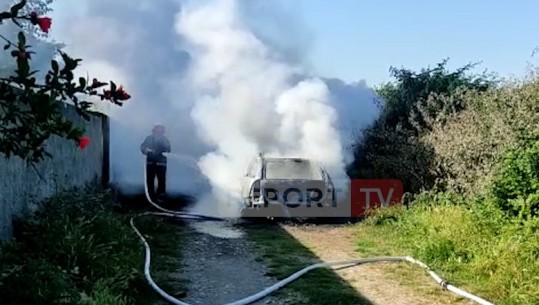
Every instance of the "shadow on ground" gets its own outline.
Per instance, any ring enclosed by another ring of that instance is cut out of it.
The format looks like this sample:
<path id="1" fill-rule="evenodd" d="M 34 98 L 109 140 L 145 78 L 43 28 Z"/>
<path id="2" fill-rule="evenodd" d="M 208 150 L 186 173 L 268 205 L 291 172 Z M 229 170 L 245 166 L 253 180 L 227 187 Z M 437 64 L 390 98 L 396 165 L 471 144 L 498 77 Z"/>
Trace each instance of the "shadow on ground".
<path id="1" fill-rule="evenodd" d="M 268 276 L 281 280 L 312 264 L 324 262 L 310 250 L 285 231 L 278 222 L 247 222 L 241 224 L 247 233 L 249 239 L 254 242 L 262 260 L 267 264 L 269 271 Z M 334 271 L 328 268 L 322 268 L 311 271 L 287 286 L 280 293 L 287 297 L 296 295 L 299 299 L 292 303 L 297 304 L 330 305 L 338 304 L 347 305 L 373 305 L 373 303 L 363 296 L 354 288 Z"/>
<path id="2" fill-rule="evenodd" d="M 116 200 L 120 205 L 120 209 L 124 211 L 158 211 L 158 209 L 152 206 L 148 201 L 144 191 L 144 187 L 133 189 L 132 187 L 128 189 L 123 189 L 118 186 L 111 186 L 116 198 Z M 193 205 L 196 201 L 194 197 L 179 193 L 169 193 L 165 202 L 161 203 L 160 206 L 166 209 L 175 210 L 179 211 Z"/>
<path id="3" fill-rule="evenodd" d="M 277 280 L 281 280 L 310 265 L 322 262 L 316 255 L 281 228 L 281 224 L 309 225 L 328 224 L 350 224 L 358 221 L 360 219 L 323 217 L 323 218 L 302 220 L 286 218 L 271 219 L 257 218 L 244 219 L 235 224 L 246 232 L 247 239 L 254 244 L 258 259 L 264 262 L 267 267 L 266 275 Z M 347 305 L 374 305 L 370 301 L 360 294 L 334 271 L 326 268 L 311 271 L 272 295 L 283 298 L 292 304 L 303 305 L 332 305 L 336 304 Z M 147 200 L 143 188 L 138 192 L 124 192 L 116 187 L 115 192 L 117 200 L 120 204 L 120 209 L 125 212 L 142 211 L 157 211 Z M 169 194 L 168 200 L 160 206 L 168 209 L 181 211 L 194 204 L 195 198 L 181 194 Z"/>

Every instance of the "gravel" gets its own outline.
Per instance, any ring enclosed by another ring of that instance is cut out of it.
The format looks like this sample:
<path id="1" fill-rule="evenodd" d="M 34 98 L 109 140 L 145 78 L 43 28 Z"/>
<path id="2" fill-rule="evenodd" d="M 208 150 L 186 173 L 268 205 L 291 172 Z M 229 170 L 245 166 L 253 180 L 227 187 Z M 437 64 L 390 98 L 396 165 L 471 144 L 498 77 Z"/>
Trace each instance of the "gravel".
<path id="1" fill-rule="evenodd" d="M 182 301 L 195 305 L 211 305 L 224 304 L 242 299 L 273 285 L 276 281 L 265 276 L 267 270 L 264 265 L 257 261 L 251 244 L 247 241 L 243 232 L 234 228 L 230 224 L 219 222 L 200 222 L 188 225 L 188 231 L 182 251 L 183 260 L 182 277 L 187 279 L 187 292 Z M 270 295 L 252 304 L 284 304 L 284 301 Z"/>

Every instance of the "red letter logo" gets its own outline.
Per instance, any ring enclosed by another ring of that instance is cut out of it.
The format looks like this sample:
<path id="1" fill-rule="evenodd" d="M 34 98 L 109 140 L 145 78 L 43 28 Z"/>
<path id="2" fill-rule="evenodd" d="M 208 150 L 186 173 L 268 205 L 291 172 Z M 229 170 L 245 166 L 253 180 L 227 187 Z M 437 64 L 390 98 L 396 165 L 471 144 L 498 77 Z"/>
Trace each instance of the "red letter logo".
<path id="1" fill-rule="evenodd" d="M 377 180 L 351 180 L 351 217 L 364 217 L 367 209 L 372 208 L 387 207 L 400 204 L 403 196 L 403 186 L 401 180 L 391 180 L 381 179 Z"/>

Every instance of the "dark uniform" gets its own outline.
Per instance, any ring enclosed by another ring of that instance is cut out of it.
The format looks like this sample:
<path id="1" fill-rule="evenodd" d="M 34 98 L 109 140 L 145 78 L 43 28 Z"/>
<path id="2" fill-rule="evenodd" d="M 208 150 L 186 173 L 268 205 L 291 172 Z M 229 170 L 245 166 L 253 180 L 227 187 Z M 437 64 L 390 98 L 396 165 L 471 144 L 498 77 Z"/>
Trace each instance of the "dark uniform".
<path id="1" fill-rule="evenodd" d="M 152 134 L 146 138 L 140 147 L 142 153 L 146 155 L 146 170 L 147 174 L 146 179 L 149 194 L 152 199 L 158 198 L 163 198 L 166 193 L 166 180 L 167 158 L 162 154 L 165 152 L 170 152 L 171 150 L 169 140 L 164 135 Z M 158 184 L 157 191 L 154 190 L 154 183 L 157 176 Z"/>

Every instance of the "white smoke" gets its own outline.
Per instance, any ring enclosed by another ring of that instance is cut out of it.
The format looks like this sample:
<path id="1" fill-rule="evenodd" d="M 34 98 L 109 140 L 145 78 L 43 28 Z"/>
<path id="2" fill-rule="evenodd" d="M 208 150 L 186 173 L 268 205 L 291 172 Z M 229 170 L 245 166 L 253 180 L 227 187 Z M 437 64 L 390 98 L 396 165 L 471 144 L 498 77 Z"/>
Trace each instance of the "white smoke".
<path id="1" fill-rule="evenodd" d="M 233 0 L 192 1 L 183 8 L 177 19 L 176 29 L 187 41 L 189 50 L 193 60 L 189 73 L 197 99 L 193 112 L 193 118 L 200 129 L 200 135 L 208 144 L 216 146 L 217 150 L 202 157 L 200 161 L 200 167 L 204 175 L 208 177 L 214 188 L 227 194 L 238 195 L 242 177 L 249 161 L 260 152 L 274 156 L 289 156 L 309 158 L 323 163 L 335 179 L 340 180 L 345 179 L 344 160 L 339 134 L 335 126 L 337 114 L 331 103 L 327 86 L 318 78 L 306 79 L 298 83 L 292 83 L 293 79 L 301 70 L 274 59 L 270 50 L 245 27 L 238 15 L 238 2 Z"/>
<path id="2" fill-rule="evenodd" d="M 275 14 L 281 25 L 265 32 L 264 20 L 252 17 L 258 9 L 269 10 L 269 6 L 257 7 L 263 1 L 227 0 L 200 0 L 194 1 L 162 0 L 158 3 L 147 0 L 88 0 L 76 5 L 81 15 L 61 15 L 55 19 L 53 35 L 67 45 L 67 52 L 84 59 L 79 73 L 106 80 L 112 79 L 125 86 L 133 98 L 122 108 L 105 109 L 111 116 L 111 160 L 114 182 L 127 186 L 143 186 L 143 160 L 138 147 L 155 122 L 166 124 L 174 155 L 169 158 L 167 189 L 172 192 L 201 193 L 201 179 L 210 181 L 214 196 L 204 196 L 199 208 L 206 206 L 208 213 L 222 205 L 224 199 L 236 195 L 248 161 L 259 152 L 275 155 L 312 158 L 323 162 L 336 180 L 344 176 L 344 162 L 348 155 L 351 129 L 364 127 L 376 117 L 377 112 L 371 99 L 375 94 L 363 83 L 350 84 L 309 76 L 305 70 L 304 55 L 308 48 L 302 39 L 296 21 L 284 26 L 286 16 Z M 197 162 L 204 177 L 191 166 Z M 294 27 L 292 39 L 288 27 Z M 258 15 L 272 16 L 263 12 Z"/>

